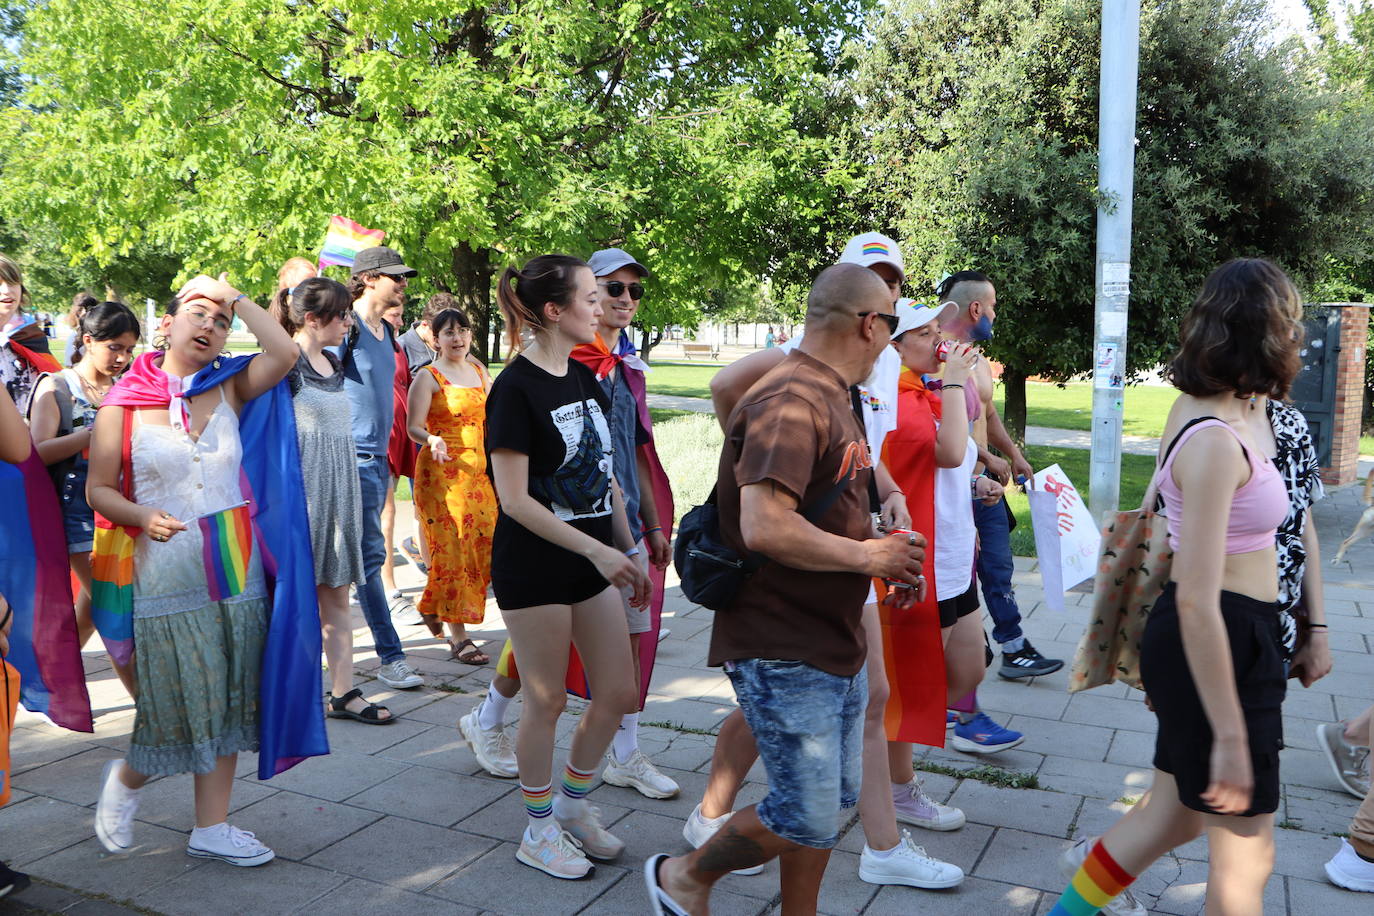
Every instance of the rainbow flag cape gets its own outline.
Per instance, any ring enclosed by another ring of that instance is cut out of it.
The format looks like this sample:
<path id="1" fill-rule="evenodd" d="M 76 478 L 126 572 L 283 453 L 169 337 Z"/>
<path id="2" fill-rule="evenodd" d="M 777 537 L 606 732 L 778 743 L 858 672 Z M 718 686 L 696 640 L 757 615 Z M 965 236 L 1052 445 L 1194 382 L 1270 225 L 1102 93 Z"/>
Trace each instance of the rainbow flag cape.
<path id="1" fill-rule="evenodd" d="M 245 588 L 252 551 L 253 532 L 248 500 L 238 505 L 198 517 L 203 542 L 202 551 L 210 598 L 216 601 L 222 601 L 242 593 Z"/>
<path id="2" fill-rule="evenodd" d="M 335 214 L 331 219 L 318 261 L 320 266 L 333 265 L 352 267 L 356 255 L 362 250 L 381 245 L 385 234 L 383 230 L 366 228 L 348 218 Z"/>

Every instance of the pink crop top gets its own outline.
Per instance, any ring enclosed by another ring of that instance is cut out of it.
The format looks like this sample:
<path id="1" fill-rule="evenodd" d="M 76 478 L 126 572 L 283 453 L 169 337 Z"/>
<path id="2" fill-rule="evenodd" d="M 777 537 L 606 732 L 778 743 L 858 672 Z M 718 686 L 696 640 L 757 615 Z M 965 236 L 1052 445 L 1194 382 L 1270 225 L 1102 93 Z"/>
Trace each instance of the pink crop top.
<path id="1" fill-rule="evenodd" d="M 1202 429 L 1222 427 L 1237 438 L 1250 465 L 1250 478 L 1235 491 L 1228 521 L 1225 553 L 1229 555 L 1245 553 L 1272 546 L 1276 543 L 1276 529 L 1286 516 L 1289 505 L 1288 494 L 1281 476 L 1271 461 L 1266 458 L 1258 461 L 1231 426 L 1218 419 L 1208 419 L 1187 428 L 1176 440 L 1161 470 L 1158 491 L 1165 504 L 1169 545 L 1178 550 L 1178 536 L 1183 515 L 1182 495 L 1171 474 L 1172 463 L 1186 441 Z"/>

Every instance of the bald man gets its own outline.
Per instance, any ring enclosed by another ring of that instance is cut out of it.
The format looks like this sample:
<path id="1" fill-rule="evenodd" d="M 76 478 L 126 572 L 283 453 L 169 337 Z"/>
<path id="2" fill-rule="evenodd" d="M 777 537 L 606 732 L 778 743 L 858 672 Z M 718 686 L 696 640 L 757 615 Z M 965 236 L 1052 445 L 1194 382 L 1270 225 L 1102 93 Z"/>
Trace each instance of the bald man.
<path id="1" fill-rule="evenodd" d="M 730 872 L 781 858 L 783 911 L 814 912 L 821 878 L 840 830 L 840 811 L 856 804 L 861 780 L 861 737 L 867 694 L 863 608 L 871 576 L 887 577 L 916 587 L 924 554 L 923 539 L 913 535 L 875 536 L 867 497 L 874 466 L 849 389 L 868 376 L 878 355 L 887 347 L 897 318 L 887 287 L 874 272 L 858 265 L 838 264 L 820 273 L 809 296 L 803 344 L 749 389 L 730 414 L 720 462 L 717 494 L 722 537 L 736 550 L 761 552 L 770 560 L 744 583 L 730 608 L 715 618 L 707 663 L 725 668 L 770 776 L 769 793 L 761 802 L 734 814 L 703 846 L 685 857 L 652 856 L 645 864 L 646 885 L 656 914 L 706 913 L 712 884 Z"/>

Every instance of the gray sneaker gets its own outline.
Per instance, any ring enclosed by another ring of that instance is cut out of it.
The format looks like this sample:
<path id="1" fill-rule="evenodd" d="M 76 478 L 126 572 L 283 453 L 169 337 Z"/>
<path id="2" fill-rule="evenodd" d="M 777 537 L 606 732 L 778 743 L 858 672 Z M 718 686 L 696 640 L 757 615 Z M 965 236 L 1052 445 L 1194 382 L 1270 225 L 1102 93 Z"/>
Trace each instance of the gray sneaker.
<path id="1" fill-rule="evenodd" d="M 423 617 L 410 599 L 399 590 L 388 596 L 388 608 L 394 623 L 401 626 L 418 626 L 424 623 Z"/>
<path id="2" fill-rule="evenodd" d="M 378 669 L 378 678 L 385 684 L 394 689 L 409 689 L 423 686 L 424 682 L 422 677 L 410 667 L 405 660 L 401 659 L 392 663 L 384 664 Z"/>
<path id="3" fill-rule="evenodd" d="M 1067 879 L 1072 881 L 1085 860 L 1091 847 L 1099 838 L 1079 838 L 1060 858 L 1061 874 Z M 1148 916 L 1148 911 L 1127 888 L 1114 898 L 1099 911 L 1110 916 Z"/>
<path id="4" fill-rule="evenodd" d="M 1318 742 L 1342 787 L 1350 794 L 1363 801 L 1370 789 L 1370 748 L 1351 745 L 1344 738 L 1344 723 L 1328 723 L 1317 726 L 1316 733 Z"/>

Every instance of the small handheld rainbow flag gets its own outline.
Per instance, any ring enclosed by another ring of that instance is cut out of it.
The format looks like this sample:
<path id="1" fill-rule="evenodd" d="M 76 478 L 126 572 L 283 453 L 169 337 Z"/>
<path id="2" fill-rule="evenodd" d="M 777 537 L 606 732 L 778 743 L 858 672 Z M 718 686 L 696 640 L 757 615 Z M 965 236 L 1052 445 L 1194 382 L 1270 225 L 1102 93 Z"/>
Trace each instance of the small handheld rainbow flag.
<path id="1" fill-rule="evenodd" d="M 251 518 L 247 500 L 237 505 L 198 518 L 203 540 L 203 556 L 209 592 L 211 600 L 220 601 L 240 594 L 245 588 L 252 551 L 253 535 Z"/>
<path id="2" fill-rule="evenodd" d="M 351 268 L 357 253 L 365 249 L 381 245 L 385 234 L 383 230 L 366 228 L 347 218 L 339 215 L 333 215 L 331 219 L 318 262 L 321 267 L 328 265 L 339 265 Z"/>

